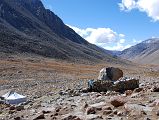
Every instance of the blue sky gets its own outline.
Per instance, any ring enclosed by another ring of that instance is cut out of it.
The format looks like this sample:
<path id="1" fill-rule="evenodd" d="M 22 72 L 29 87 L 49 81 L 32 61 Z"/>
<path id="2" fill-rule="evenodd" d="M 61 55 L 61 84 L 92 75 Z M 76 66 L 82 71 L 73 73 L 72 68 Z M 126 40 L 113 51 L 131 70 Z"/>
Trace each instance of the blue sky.
<path id="1" fill-rule="evenodd" d="M 46 8 L 50 9 L 62 19 L 64 23 L 72 28 L 80 35 L 87 40 L 92 43 L 100 46 L 106 49 L 113 50 L 122 50 L 146 39 L 154 37 L 159 37 L 159 0 L 99 0 L 62 0 L 42 0 Z"/>

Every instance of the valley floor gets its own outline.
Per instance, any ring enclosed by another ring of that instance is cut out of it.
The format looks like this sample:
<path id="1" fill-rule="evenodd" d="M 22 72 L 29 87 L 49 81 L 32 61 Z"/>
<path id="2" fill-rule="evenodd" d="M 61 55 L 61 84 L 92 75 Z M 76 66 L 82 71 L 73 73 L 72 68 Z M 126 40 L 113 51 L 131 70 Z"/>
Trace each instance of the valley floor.
<path id="1" fill-rule="evenodd" d="M 28 57 L 10 56 L 6 57 L 0 57 L 0 95 L 2 95 L 10 90 L 14 90 L 19 93 L 27 96 L 28 99 L 32 102 L 32 106 L 27 106 L 27 110 L 35 110 L 35 115 L 41 109 L 42 105 L 46 107 L 49 103 L 49 106 L 59 103 L 61 99 L 65 99 L 63 102 L 70 98 L 63 98 L 59 96 L 58 92 L 61 90 L 74 89 L 83 88 L 87 87 L 87 81 L 91 79 L 97 79 L 100 70 L 104 67 L 108 67 L 112 66 L 114 67 L 118 67 L 123 70 L 125 76 L 140 78 L 140 84 L 144 84 L 142 85 L 147 87 L 145 88 L 150 88 L 158 83 L 159 83 L 159 66 L 138 65 L 136 64 L 129 65 L 104 63 L 87 63 L 83 64 L 77 63 L 71 63 L 47 58 L 35 57 Z M 151 94 L 148 92 L 144 92 L 142 98 L 141 96 L 136 99 L 130 98 L 130 102 L 135 101 L 134 104 L 147 104 L 148 101 L 153 100 L 159 98 L 158 94 Z M 0 118 L 5 116 L 6 119 L 13 119 L 17 115 L 24 112 L 19 113 L 17 112 L 10 115 L 7 114 L 5 108 L 1 107 Z M 104 101 L 109 100 L 109 96 L 104 95 L 99 103 Z M 78 98 L 79 96 L 71 98 L 76 102 L 77 99 L 82 100 L 82 97 Z M 91 93 L 87 93 L 88 96 L 83 98 L 84 99 L 90 99 Z M 143 117 L 147 116 L 153 117 L 147 114 Z M 88 100 L 89 104 L 93 101 Z M 57 117 L 58 120 L 63 118 Z M 73 101 L 71 104 L 76 104 Z M 27 116 L 30 115 L 29 111 Z M 117 120 L 120 117 L 116 117 Z M 132 116 L 131 119 L 135 119 Z M 157 119 L 154 116 L 153 118 Z M 77 109 L 76 107 L 73 109 Z M 30 119 L 30 117 L 27 118 Z M 80 104 L 76 105 L 77 106 Z M 77 111 L 79 110 L 74 110 Z"/>

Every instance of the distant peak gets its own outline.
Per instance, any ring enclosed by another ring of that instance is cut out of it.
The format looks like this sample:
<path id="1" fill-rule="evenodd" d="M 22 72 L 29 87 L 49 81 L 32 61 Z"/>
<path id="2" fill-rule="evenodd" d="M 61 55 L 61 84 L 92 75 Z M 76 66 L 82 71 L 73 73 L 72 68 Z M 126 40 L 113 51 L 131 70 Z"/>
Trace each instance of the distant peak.
<path id="1" fill-rule="evenodd" d="M 159 42 L 159 38 L 153 38 L 146 40 L 141 43 L 148 43 L 146 44 L 152 43 Z"/>

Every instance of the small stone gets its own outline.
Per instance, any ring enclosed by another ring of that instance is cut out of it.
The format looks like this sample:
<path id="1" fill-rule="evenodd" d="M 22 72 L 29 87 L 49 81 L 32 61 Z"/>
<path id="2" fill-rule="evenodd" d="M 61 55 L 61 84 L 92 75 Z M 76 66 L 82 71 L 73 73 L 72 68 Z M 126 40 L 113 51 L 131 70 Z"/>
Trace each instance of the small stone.
<path id="1" fill-rule="evenodd" d="M 103 120 L 102 116 L 101 115 L 91 114 L 89 115 L 87 115 L 85 120 Z"/>
<path id="2" fill-rule="evenodd" d="M 117 116 L 122 116 L 123 113 L 119 111 L 117 114 Z"/>
<path id="3" fill-rule="evenodd" d="M 146 112 L 142 110 L 141 113 L 141 114 L 146 115 L 148 114 Z"/>
<path id="4" fill-rule="evenodd" d="M 19 117 L 15 117 L 14 120 L 21 120 L 21 118 Z"/>
<path id="5" fill-rule="evenodd" d="M 125 91 L 126 96 L 130 96 L 133 92 L 132 90 L 129 90 Z"/>
<path id="6" fill-rule="evenodd" d="M 150 118 L 146 118 L 143 120 L 152 120 Z"/>
<path id="7" fill-rule="evenodd" d="M 107 116 L 111 117 L 114 117 L 114 113 L 111 113 Z"/>
<path id="8" fill-rule="evenodd" d="M 86 110 L 87 115 L 90 114 L 95 114 L 96 113 L 96 109 L 93 107 L 88 107 Z"/>
<path id="9" fill-rule="evenodd" d="M 150 106 L 149 107 L 159 106 L 159 99 L 157 99 L 148 105 Z"/>
<path id="10" fill-rule="evenodd" d="M 50 119 L 52 120 L 56 120 L 58 119 L 54 116 Z"/>
<path id="11" fill-rule="evenodd" d="M 37 115 L 33 117 L 33 120 L 44 119 L 45 119 L 45 117 L 43 113 L 41 113 L 37 114 Z"/>
<path id="12" fill-rule="evenodd" d="M 21 106 L 16 106 L 16 110 L 19 111 L 24 110 L 24 106 L 20 105 Z"/>
<path id="13" fill-rule="evenodd" d="M 62 107 L 56 107 L 55 110 L 57 112 L 59 112 L 61 108 Z"/>
<path id="14" fill-rule="evenodd" d="M 112 111 L 112 110 L 104 110 L 103 113 L 103 115 L 107 115 L 113 112 Z"/>
<path id="15" fill-rule="evenodd" d="M 113 109 L 109 106 L 105 106 L 101 109 L 104 110 L 111 110 Z"/>
<path id="16" fill-rule="evenodd" d="M 17 108 L 14 106 L 10 106 L 9 110 L 15 110 Z"/>
<path id="17" fill-rule="evenodd" d="M 83 107 L 84 109 L 88 107 L 88 104 L 86 103 L 85 102 Z"/>
<path id="18" fill-rule="evenodd" d="M 64 120 L 81 120 L 79 117 L 71 115 L 67 116 L 61 119 Z"/>
<path id="19" fill-rule="evenodd" d="M 158 112 L 157 110 L 156 115 L 159 116 L 159 111 Z"/>
<path id="20" fill-rule="evenodd" d="M 152 92 L 159 92 L 159 87 L 157 86 L 153 86 L 151 89 Z"/>
<path id="21" fill-rule="evenodd" d="M 51 111 L 49 111 L 43 110 L 42 113 L 45 114 L 51 113 Z"/>
<path id="22" fill-rule="evenodd" d="M 111 98 L 110 103 L 111 101 L 111 104 L 115 107 L 123 106 L 126 102 L 125 98 L 120 96 L 115 97 Z"/>
<path id="23" fill-rule="evenodd" d="M 88 92 L 88 88 L 83 88 L 82 91 L 82 93 L 87 93 Z"/>
<path id="24" fill-rule="evenodd" d="M 17 111 L 13 110 L 9 110 L 9 112 L 7 113 L 12 114 L 16 112 Z"/>
<path id="25" fill-rule="evenodd" d="M 117 110 L 113 110 L 113 112 L 116 116 L 118 112 Z"/>
<path id="26" fill-rule="evenodd" d="M 135 88 L 133 92 L 135 93 L 140 92 L 144 89 L 142 88 Z"/>

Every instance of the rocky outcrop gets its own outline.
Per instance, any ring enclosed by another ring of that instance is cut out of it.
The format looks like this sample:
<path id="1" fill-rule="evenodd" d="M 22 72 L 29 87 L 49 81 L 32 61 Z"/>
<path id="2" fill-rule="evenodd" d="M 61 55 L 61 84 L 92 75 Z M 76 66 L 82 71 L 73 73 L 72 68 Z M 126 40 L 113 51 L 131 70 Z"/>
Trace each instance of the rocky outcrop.
<path id="1" fill-rule="evenodd" d="M 128 90 L 132 90 L 139 87 L 139 79 L 132 78 L 126 79 L 128 78 L 123 78 L 115 82 L 111 81 L 104 81 L 98 80 L 93 82 L 93 84 L 91 88 L 91 91 L 99 92 L 103 91 L 104 92 L 109 91 L 113 91 L 122 92 Z"/>
<path id="2" fill-rule="evenodd" d="M 123 92 L 127 90 L 134 90 L 134 89 L 139 87 L 139 79 L 123 77 L 123 71 L 118 68 L 110 67 L 106 68 L 103 68 L 100 72 L 97 80 L 93 81 L 95 80 L 90 80 L 88 83 L 89 91 L 101 92 L 101 91 L 103 92 L 110 91 Z"/>
<path id="3" fill-rule="evenodd" d="M 107 68 L 105 68 L 101 69 L 100 74 L 99 72 L 98 80 L 108 80 L 115 81 L 122 77 L 123 77 L 123 73 L 122 70 L 118 69 L 120 68 L 109 67 Z"/>
<path id="4" fill-rule="evenodd" d="M 113 89 L 113 91 L 119 91 L 132 90 L 139 87 L 139 79 L 131 78 L 122 78 L 121 80 L 114 82 Z"/>

